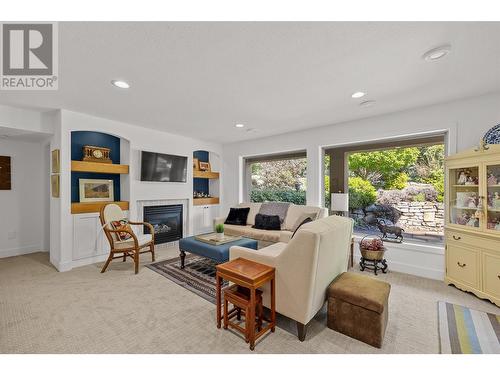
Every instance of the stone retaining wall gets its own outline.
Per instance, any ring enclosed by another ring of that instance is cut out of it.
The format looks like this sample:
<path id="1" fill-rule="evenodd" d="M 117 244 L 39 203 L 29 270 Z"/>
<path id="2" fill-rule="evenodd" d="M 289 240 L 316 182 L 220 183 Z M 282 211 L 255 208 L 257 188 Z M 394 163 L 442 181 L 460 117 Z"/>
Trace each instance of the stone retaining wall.
<path id="1" fill-rule="evenodd" d="M 444 225 L 444 204 L 437 202 L 402 202 L 391 205 L 402 213 L 396 224 L 397 225 L 409 230 L 437 232 L 442 232 Z"/>
<path id="2" fill-rule="evenodd" d="M 400 218 L 394 223 L 409 232 L 419 232 L 442 233 L 444 226 L 444 204 L 437 202 L 429 202 L 402 202 L 386 205 L 395 209 L 400 212 Z M 372 227 L 376 222 L 373 212 L 368 212 L 365 217 L 365 211 L 358 209 L 351 213 L 351 217 L 359 219 L 366 219 Z"/>

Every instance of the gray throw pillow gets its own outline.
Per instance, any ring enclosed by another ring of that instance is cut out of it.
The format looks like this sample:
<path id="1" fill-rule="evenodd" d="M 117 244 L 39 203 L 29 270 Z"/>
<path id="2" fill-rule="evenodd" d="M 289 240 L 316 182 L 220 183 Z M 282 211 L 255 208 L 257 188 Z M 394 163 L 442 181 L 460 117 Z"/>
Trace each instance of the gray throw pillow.
<path id="1" fill-rule="evenodd" d="M 313 221 L 317 219 L 317 213 L 303 213 L 303 214 L 299 216 L 299 217 L 294 224 L 291 229 L 292 232 L 295 232 L 297 229 L 303 222 L 306 218 L 310 218 L 312 222 Z"/>
<path id="2" fill-rule="evenodd" d="M 280 219 L 280 223 L 283 224 L 284 221 L 287 214 L 290 203 L 282 202 L 264 202 L 261 206 L 259 213 L 263 215 L 273 216 L 277 215 Z"/>

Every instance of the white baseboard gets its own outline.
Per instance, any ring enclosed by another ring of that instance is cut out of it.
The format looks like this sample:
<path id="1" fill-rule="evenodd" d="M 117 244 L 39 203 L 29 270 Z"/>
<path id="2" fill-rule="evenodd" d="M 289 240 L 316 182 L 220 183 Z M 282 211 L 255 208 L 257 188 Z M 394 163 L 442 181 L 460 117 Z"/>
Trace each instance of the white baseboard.
<path id="1" fill-rule="evenodd" d="M 65 262 L 60 262 L 51 260 L 51 262 L 56 268 L 60 272 L 64 272 L 72 270 L 74 268 L 105 261 L 110 254 L 102 254 L 104 255 L 99 255 L 87 258 L 76 260 Z"/>
<path id="2" fill-rule="evenodd" d="M 15 256 L 23 255 L 32 253 L 44 251 L 45 250 L 41 250 L 40 245 L 29 245 L 31 246 L 26 246 L 14 248 L 4 249 L 0 249 L 0 258 L 10 257 Z"/>
<path id="3" fill-rule="evenodd" d="M 445 274 L 444 270 L 428 268 L 424 267 L 400 262 L 391 260 L 387 260 L 389 268 L 387 269 L 394 271 L 413 275 L 421 277 L 443 281 Z M 354 256 L 354 261 L 355 265 L 359 264 L 360 258 L 359 256 Z"/>

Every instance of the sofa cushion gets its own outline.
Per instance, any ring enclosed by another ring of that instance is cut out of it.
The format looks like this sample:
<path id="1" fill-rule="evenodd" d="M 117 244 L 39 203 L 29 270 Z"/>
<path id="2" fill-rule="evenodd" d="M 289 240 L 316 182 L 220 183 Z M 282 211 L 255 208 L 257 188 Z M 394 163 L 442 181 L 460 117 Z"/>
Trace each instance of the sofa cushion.
<path id="1" fill-rule="evenodd" d="M 254 225 L 255 223 L 255 217 L 257 213 L 259 213 L 260 208 L 262 204 L 263 203 L 257 203 L 252 202 L 248 203 L 241 203 L 237 206 L 241 208 L 247 207 L 251 209 L 250 210 L 247 219 L 247 224 Z"/>
<path id="2" fill-rule="evenodd" d="M 256 215 L 255 220 L 255 225 L 252 226 L 252 228 L 266 230 L 281 230 L 280 216 L 276 215 L 264 215 L 260 213 Z"/>
<path id="3" fill-rule="evenodd" d="M 226 219 L 224 224 L 240 225 L 244 226 L 247 225 L 247 219 L 250 209 L 250 208 L 246 207 L 248 208 L 230 208 L 230 211 Z"/>
<path id="4" fill-rule="evenodd" d="M 290 205 L 287 214 L 283 227 L 284 229 L 292 231 L 292 230 L 302 214 L 316 214 L 316 217 L 311 219 L 316 220 L 321 209 L 320 207 L 310 206 L 294 205 Z"/>
<path id="5" fill-rule="evenodd" d="M 286 202 L 265 202 L 264 204 L 263 202 L 259 211 L 260 214 L 272 216 L 277 215 L 280 219 L 280 223 L 283 224 L 287 215 L 287 212 L 290 206 L 290 203 Z"/>
<path id="6" fill-rule="evenodd" d="M 309 218 L 310 220 L 307 222 L 316 220 L 317 217 L 317 213 L 304 213 L 302 214 L 301 214 L 295 223 L 292 228 L 289 229 L 293 232 L 294 232 L 303 224 L 305 220 Z"/>
<path id="7" fill-rule="evenodd" d="M 294 237 L 296 233 L 300 228 L 302 225 L 313 221 L 311 218 L 312 217 L 307 216 L 297 227 L 294 231 L 291 237 L 292 238 Z"/>
<path id="8" fill-rule="evenodd" d="M 281 231 L 279 230 L 268 230 L 254 229 L 249 225 L 243 226 L 226 224 L 224 228 L 226 234 L 234 236 L 242 236 L 253 239 L 262 241 L 271 242 L 279 242 Z"/>

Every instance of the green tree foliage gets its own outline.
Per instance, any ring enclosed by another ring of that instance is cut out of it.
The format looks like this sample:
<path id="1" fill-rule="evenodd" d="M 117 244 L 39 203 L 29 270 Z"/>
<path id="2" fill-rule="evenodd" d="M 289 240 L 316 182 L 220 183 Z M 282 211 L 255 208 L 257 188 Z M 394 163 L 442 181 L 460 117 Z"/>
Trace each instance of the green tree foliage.
<path id="1" fill-rule="evenodd" d="M 377 188 L 389 188 L 402 172 L 404 172 L 417 161 L 420 153 L 419 149 L 415 147 L 400 148 L 386 150 L 354 153 L 349 156 L 349 170 L 352 177 L 359 177 L 368 181 Z"/>
<path id="2" fill-rule="evenodd" d="M 375 187 L 368 181 L 360 177 L 349 177 L 348 181 L 349 189 L 349 208 L 352 209 L 359 208 L 363 208 L 375 203 L 377 197 L 377 193 Z"/>
<path id="3" fill-rule="evenodd" d="M 409 170 L 412 180 L 433 185 L 438 194 L 437 199 L 439 202 L 443 202 L 444 198 L 444 145 L 440 144 L 441 145 L 436 145 L 419 148 L 420 154 L 415 165 L 410 168 Z"/>
<path id="4" fill-rule="evenodd" d="M 303 190 L 305 187 L 305 182 L 307 161 L 304 157 L 300 159 L 279 160 L 266 162 L 253 163 L 251 168 L 252 174 L 252 188 L 263 189 L 286 189 Z"/>

